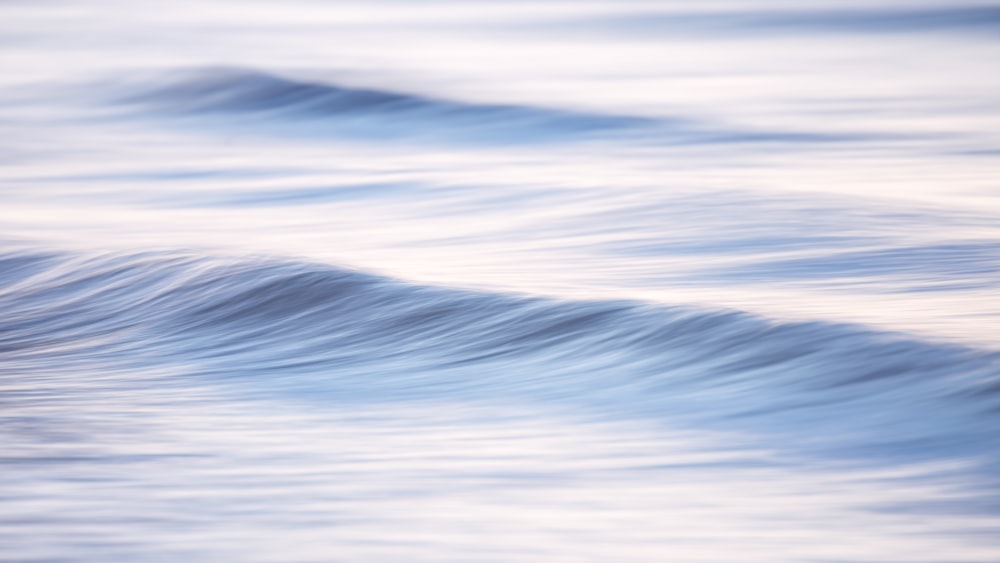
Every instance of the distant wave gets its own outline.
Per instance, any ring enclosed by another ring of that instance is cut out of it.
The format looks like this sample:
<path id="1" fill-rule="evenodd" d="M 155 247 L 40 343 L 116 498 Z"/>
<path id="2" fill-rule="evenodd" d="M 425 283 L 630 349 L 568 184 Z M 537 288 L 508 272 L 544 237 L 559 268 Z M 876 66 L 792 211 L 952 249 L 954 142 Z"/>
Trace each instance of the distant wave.
<path id="1" fill-rule="evenodd" d="M 974 34 L 990 37 L 1000 36 L 1000 5 L 957 5 L 945 7 L 880 7 L 860 9 L 779 9 L 744 11 L 737 10 L 707 11 L 681 11 L 673 13 L 645 13 L 596 18 L 583 18 L 538 24 L 530 26 L 558 33 L 591 32 L 625 32 L 632 34 L 686 36 L 704 34 L 793 34 L 816 33 L 856 34 L 919 33 L 938 32 Z"/>
<path id="2" fill-rule="evenodd" d="M 902 394 L 918 405 L 953 400 L 980 402 L 985 410 L 996 409 L 1000 400 L 1000 353 L 927 342 L 825 322 L 777 323 L 739 312 L 608 301 L 579 302 L 481 293 L 441 287 L 425 287 L 329 266 L 268 260 L 224 259 L 158 253 L 89 256 L 17 251 L 0 255 L 0 350 L 4 372 L 38 369 L 37 361 L 70 369 L 75 362 L 134 362 L 197 367 L 194 371 L 280 385 L 304 385 L 311 392 L 359 393 L 387 398 L 414 395 L 507 395 L 617 404 L 631 412 L 699 412 L 713 416 L 741 416 L 808 408 L 824 423 L 846 424 L 869 417 L 885 418 L 889 409 L 908 423 L 923 424 Z M 829 412 L 842 402 L 876 402 L 844 419 Z M 947 414 L 941 409 L 934 424 L 946 426 Z M 877 406 L 879 394 L 887 394 L 886 405 Z"/>
<path id="3" fill-rule="evenodd" d="M 795 143 L 856 141 L 871 139 L 870 135 L 744 129 L 682 117 L 617 115 L 524 105 L 482 104 L 383 90 L 347 87 L 329 83 L 295 80 L 259 71 L 227 68 L 210 68 L 169 74 L 166 79 L 132 89 L 128 94 L 117 99 L 116 103 L 163 115 L 198 117 L 220 116 L 240 117 L 226 121 L 225 127 L 237 126 L 258 133 L 269 132 L 323 137 L 329 135 L 378 140 L 401 139 L 458 141 L 479 144 L 529 144 L 617 137 L 671 144 L 768 143 L 782 142 Z"/>
<path id="4" fill-rule="evenodd" d="M 296 120 L 299 126 L 310 123 L 326 131 L 368 136 L 411 137 L 459 136 L 487 141 L 543 141 L 648 127 L 658 122 L 647 118 L 582 112 L 520 105 L 479 104 L 384 90 L 348 87 L 335 84 L 295 80 L 271 74 L 249 70 L 212 68 L 176 74 L 171 82 L 128 96 L 121 101 L 154 107 L 160 110 L 185 114 L 241 114 L 276 120 Z"/>

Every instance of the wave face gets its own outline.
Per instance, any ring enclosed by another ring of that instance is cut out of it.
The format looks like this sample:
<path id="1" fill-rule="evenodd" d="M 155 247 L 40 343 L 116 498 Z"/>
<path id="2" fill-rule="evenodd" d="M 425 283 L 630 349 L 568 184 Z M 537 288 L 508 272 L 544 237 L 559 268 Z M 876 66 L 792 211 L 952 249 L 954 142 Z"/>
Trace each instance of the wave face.
<path id="1" fill-rule="evenodd" d="M 846 431 L 874 413 L 853 410 L 852 402 L 892 398 L 902 391 L 959 411 L 972 402 L 985 411 L 980 417 L 946 426 L 940 417 L 930 429 L 907 404 L 888 404 L 877 411 L 877 419 L 894 418 L 893 436 L 885 436 L 887 453 L 923 453 L 937 441 L 947 445 L 974 427 L 995 427 L 1000 353 L 928 343 L 831 323 L 776 323 L 733 311 L 653 306 L 637 302 L 568 302 L 417 286 L 357 272 L 303 263 L 222 260 L 163 254 L 79 257 L 27 253 L 3 256 L 2 301 L 6 314 L 0 345 L 9 363 L 31 370 L 35 359 L 77 361 L 118 356 L 122 362 L 180 363 L 197 373 L 233 372 L 266 388 L 298 381 L 313 393 L 351 393 L 380 400 L 435 396 L 457 400 L 511 395 L 521 400 L 582 402 L 639 417 L 682 414 L 719 420 L 740 416 L 742 426 L 809 406 L 816 425 L 840 427 L 847 448 L 856 437 Z M 750 386 L 742 401 L 730 402 L 726 389 Z M 914 452 L 911 440 L 926 441 Z M 699 395 L 697 410 L 688 402 Z"/>

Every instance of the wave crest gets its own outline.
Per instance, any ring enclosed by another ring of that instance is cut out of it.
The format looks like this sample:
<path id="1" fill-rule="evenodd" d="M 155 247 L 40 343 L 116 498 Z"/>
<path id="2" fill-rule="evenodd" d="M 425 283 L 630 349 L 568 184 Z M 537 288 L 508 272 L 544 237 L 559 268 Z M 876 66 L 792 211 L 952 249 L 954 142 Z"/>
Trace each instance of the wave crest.
<path id="1" fill-rule="evenodd" d="M 235 361 L 252 344 L 256 360 L 270 353 L 279 364 L 286 348 L 310 344 L 317 360 L 336 357 L 348 349 L 375 357 L 409 354 L 431 364 L 450 365 L 487 358 L 563 358 L 563 365 L 594 366 L 611 357 L 618 366 L 630 364 L 663 374 L 678 370 L 723 379 L 737 373 L 772 372 L 768 377 L 798 377 L 794 366 L 808 367 L 812 384 L 828 386 L 896 376 L 905 377 L 977 367 L 995 369 L 997 353 L 915 340 L 826 322 L 777 323 L 739 312 L 614 301 L 573 302 L 414 285 L 354 271 L 305 263 L 239 259 L 227 260 L 168 254 L 105 255 L 85 257 L 21 252 L 1 257 L 0 300 L 6 312 L 0 341 L 6 351 L 37 351 L 75 339 L 88 340 L 95 331 L 116 335 L 122 341 L 152 337 L 190 355 L 226 356 Z"/>
<path id="2" fill-rule="evenodd" d="M 646 128 L 659 122 L 653 119 L 520 105 L 480 104 L 385 90 L 349 87 L 330 83 L 297 80 L 252 70 L 214 68 L 174 74 L 165 85 L 145 87 L 119 101 L 173 113 L 193 115 L 230 114 L 249 115 L 274 125 L 294 123 L 299 129 L 311 125 L 315 131 L 374 137 L 459 137 L 466 140 L 534 142 L 584 137 L 594 134 Z"/>
<path id="3" fill-rule="evenodd" d="M 849 452 L 891 442 L 899 455 L 920 456 L 941 448 L 963 448 L 963 444 L 994 443 L 1000 403 L 1000 352 L 923 341 L 828 322 L 775 322 L 739 312 L 617 301 L 570 301 L 422 286 L 330 266 L 260 259 L 224 259 L 162 253 L 86 256 L 17 252 L 0 255 L 0 376 L 45 373 L 100 373 L 115 385 L 142 386 L 149 377 L 170 379 L 170 385 L 223 384 L 238 392 L 314 400 L 409 400 L 551 402 L 629 417 L 696 419 L 698 424 L 751 427 L 808 449 L 816 432 L 824 435 L 824 448 L 838 442 Z M 891 437 L 877 430 L 892 427 Z M 920 414 L 934 408 L 932 419 Z"/>

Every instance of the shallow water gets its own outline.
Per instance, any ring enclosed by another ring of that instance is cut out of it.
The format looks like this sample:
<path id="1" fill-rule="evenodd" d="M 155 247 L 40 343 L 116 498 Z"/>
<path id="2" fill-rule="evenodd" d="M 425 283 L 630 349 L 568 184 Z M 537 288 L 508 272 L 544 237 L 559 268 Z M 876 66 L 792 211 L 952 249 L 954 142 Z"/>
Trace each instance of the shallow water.
<path id="1" fill-rule="evenodd" d="M 1000 254 L 998 4 L 777 2 L 314 2 L 3 2 L 5 73 L 0 82 L 0 435 L 0 559 L 14 561 L 644 561 L 987 562 L 999 560 Z"/>

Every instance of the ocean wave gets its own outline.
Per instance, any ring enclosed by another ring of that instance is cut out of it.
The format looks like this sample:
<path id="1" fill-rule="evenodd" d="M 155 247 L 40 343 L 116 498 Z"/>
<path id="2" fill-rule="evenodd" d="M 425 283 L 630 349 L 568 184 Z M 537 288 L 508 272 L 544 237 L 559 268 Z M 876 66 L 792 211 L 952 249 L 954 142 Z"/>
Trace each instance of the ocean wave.
<path id="1" fill-rule="evenodd" d="M 208 258 L 182 254 L 76 255 L 18 251 L 0 258 L 0 305 L 6 313 L 0 327 L 0 344 L 7 366 L 28 366 L 37 358 L 66 363 L 113 359 L 199 366 L 206 372 L 305 380 L 307 385 L 390 395 L 415 393 L 524 391 L 539 397 L 596 397 L 660 405 L 698 393 L 703 407 L 734 415 L 762 408 L 798 408 L 816 398 L 854 400 L 861 394 L 926 393 L 925 397 L 957 396 L 996 403 L 1000 355 L 993 351 L 930 342 L 828 322 L 778 322 L 739 312 L 620 301 L 571 301 L 423 286 L 330 266 L 276 260 Z M 751 402 L 727 400 L 730 391 L 760 395 Z"/>
<path id="2" fill-rule="evenodd" d="M 176 71 L 136 86 L 126 86 L 127 94 L 115 98 L 115 106 L 132 107 L 155 115 L 204 118 L 239 116 L 224 123 L 212 122 L 213 129 L 229 132 L 235 126 L 242 132 L 326 138 L 331 135 L 364 140 L 385 140 L 465 142 L 476 144 L 527 144 L 625 138 L 633 142 L 675 145 L 818 143 L 876 140 L 890 137 L 867 134 L 752 129 L 681 116 L 622 115 L 516 104 L 486 104 L 386 90 L 350 87 L 324 82 L 298 80 L 255 70 L 224 68 L 206 68 L 189 71 Z"/>
<path id="3" fill-rule="evenodd" d="M 119 103 L 136 104 L 176 114 L 197 115 L 250 115 L 270 122 L 291 121 L 301 128 L 311 125 L 323 132 L 372 137 L 456 137 L 486 141 L 550 141 L 626 130 L 633 131 L 661 124 L 660 120 L 631 116 L 615 115 L 521 105 L 474 103 L 386 90 L 350 87 L 332 83 L 297 80 L 259 71 L 228 68 L 211 68 L 171 73 L 161 84 L 146 86 L 120 99 Z M 682 126 L 681 119 L 672 124 Z"/>
<path id="4" fill-rule="evenodd" d="M 209 526 L 199 553 L 241 553 L 208 559 L 246 559 L 246 541 L 219 540 L 212 525 L 233 525 L 238 538 L 271 534 L 275 515 L 326 540 L 331 526 L 372 526 L 389 538 L 415 498 L 430 500 L 454 492 L 475 502 L 441 509 L 457 522 L 476 517 L 517 491 L 554 500 L 570 519 L 581 517 L 577 498 L 593 484 L 612 487 L 583 509 L 601 522 L 623 497 L 627 508 L 655 491 L 644 520 L 703 519 L 716 527 L 719 510 L 704 511 L 705 499 L 735 499 L 723 513 L 743 514 L 748 505 L 795 523 L 836 510 L 814 499 L 847 497 L 860 508 L 831 512 L 830 523 L 889 513 L 927 525 L 900 541 L 933 535 L 943 509 L 992 526 L 1000 464 L 1000 354 L 823 322 L 778 322 L 735 311 L 618 301 L 576 301 L 418 285 L 344 268 L 281 259 L 156 252 L 101 254 L 39 251 L 25 245 L 0 255 L 0 427 L 13 451 L 4 461 L 25 469 L 12 474 L 26 500 L 12 499 L 9 522 L 18 537 L 53 537 L 51 542 L 12 544 L 29 559 L 80 553 L 80 547 L 59 542 L 77 523 L 37 517 L 65 506 L 91 534 L 94 513 L 105 519 L 97 533 L 117 538 L 123 526 L 142 540 L 118 550 L 140 561 L 150 544 L 158 550 L 186 546 Z M 181 540 L 158 534 L 193 513 L 189 501 L 195 498 L 196 532 L 181 528 Z M 445 555 L 433 544 L 428 559 L 468 559 Z M 800 510 L 780 494 L 796 498 L 812 493 Z M 864 484 L 866 493 L 843 494 L 850 483 Z M 764 483 L 778 492 L 745 497 Z M 690 507 L 675 500 L 694 485 Z M 618 483 L 633 485 L 635 493 L 621 494 Z M 804 482 L 820 470 L 831 476 Z"/>
<path id="5" fill-rule="evenodd" d="M 867 7 L 862 9 L 836 8 L 779 9 L 691 11 L 635 13 L 609 17 L 605 15 L 599 18 L 581 17 L 523 25 L 529 29 L 543 29 L 550 33 L 627 33 L 631 36 L 675 37 L 724 35 L 728 36 L 826 34 L 899 34 L 944 33 L 995 38 L 1000 27 L 1000 6 L 981 4 L 942 6 Z"/>

